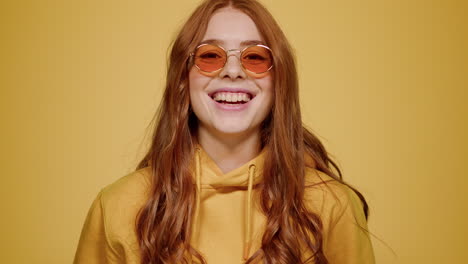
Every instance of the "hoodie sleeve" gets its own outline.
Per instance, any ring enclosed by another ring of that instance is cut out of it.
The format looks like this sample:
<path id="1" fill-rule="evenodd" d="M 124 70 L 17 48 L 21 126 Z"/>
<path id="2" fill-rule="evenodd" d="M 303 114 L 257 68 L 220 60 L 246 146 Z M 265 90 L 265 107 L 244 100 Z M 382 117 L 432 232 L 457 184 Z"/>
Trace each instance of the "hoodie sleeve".
<path id="1" fill-rule="evenodd" d="M 112 264 L 121 263 L 117 254 L 110 244 L 106 232 L 106 224 L 104 213 L 102 200 L 101 199 L 103 190 L 101 190 L 93 202 L 89 210 L 85 221 L 82 230 L 73 264 Z"/>
<path id="2" fill-rule="evenodd" d="M 324 251 L 330 263 L 337 264 L 375 264 L 375 259 L 367 225 L 367 222 L 364 214 L 362 202 L 352 189 L 344 185 L 339 184 L 332 188 L 336 190 L 333 195 L 328 196 L 329 200 L 334 200 L 333 204 L 329 208 L 331 209 L 329 213 L 328 230 L 324 230 L 326 235 L 324 242 Z"/>

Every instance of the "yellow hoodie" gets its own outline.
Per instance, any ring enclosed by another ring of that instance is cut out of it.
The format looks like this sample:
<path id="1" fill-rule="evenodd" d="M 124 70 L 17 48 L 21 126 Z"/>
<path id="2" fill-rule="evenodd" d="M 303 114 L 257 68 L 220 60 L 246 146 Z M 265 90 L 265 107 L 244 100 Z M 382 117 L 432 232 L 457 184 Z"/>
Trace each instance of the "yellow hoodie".
<path id="1" fill-rule="evenodd" d="M 256 157 L 237 169 L 224 174 L 200 146 L 195 153 L 195 180 L 198 192 L 194 228 L 191 244 L 203 255 L 209 264 L 239 264 L 244 262 L 244 256 L 252 256 L 261 246 L 261 241 L 266 219 L 255 202 L 258 198 L 255 185 L 261 181 L 265 149 Z M 136 215 L 147 199 L 150 179 L 150 170 L 148 167 L 136 171 L 119 179 L 101 190 L 92 204 L 85 221 L 74 260 L 74 264 L 117 263 L 140 264 L 140 259 L 137 239 L 134 230 Z M 361 201 L 351 189 L 321 172 L 311 169 L 306 169 L 306 185 L 327 181 L 327 184 L 320 184 L 306 189 L 304 198 L 308 207 L 320 215 L 323 222 L 324 250 L 330 264 L 370 264 L 375 263 L 372 246 L 367 232 L 360 227 L 367 228 Z"/>

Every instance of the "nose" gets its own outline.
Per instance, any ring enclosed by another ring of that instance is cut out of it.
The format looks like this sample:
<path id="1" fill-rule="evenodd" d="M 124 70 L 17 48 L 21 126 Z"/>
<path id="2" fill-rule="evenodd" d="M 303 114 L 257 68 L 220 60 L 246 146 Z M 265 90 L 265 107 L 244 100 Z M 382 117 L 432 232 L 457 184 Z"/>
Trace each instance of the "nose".
<path id="1" fill-rule="evenodd" d="M 246 74 L 243 69 L 241 64 L 240 61 L 239 55 L 235 52 L 232 53 L 228 55 L 226 63 L 223 69 L 220 73 L 220 77 L 223 78 L 230 78 L 231 80 L 242 79 L 246 78 Z"/>

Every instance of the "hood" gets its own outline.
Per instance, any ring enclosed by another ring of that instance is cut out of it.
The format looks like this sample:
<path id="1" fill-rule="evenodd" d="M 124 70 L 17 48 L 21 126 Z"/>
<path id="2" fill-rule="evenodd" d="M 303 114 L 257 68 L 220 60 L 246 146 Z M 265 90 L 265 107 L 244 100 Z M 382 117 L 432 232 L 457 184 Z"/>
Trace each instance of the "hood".
<path id="1" fill-rule="evenodd" d="M 255 157 L 241 166 L 227 173 L 223 173 L 218 166 L 198 143 L 195 147 L 195 170 L 194 177 L 200 176 L 200 180 L 201 188 L 212 188 L 214 189 L 226 187 L 237 187 L 248 186 L 249 182 L 249 170 L 252 175 L 253 185 L 260 183 L 262 179 L 262 175 L 264 164 L 264 160 L 267 148 L 266 147 Z M 197 169 L 201 170 L 197 176 Z M 251 171 L 255 169 L 255 172 Z"/>

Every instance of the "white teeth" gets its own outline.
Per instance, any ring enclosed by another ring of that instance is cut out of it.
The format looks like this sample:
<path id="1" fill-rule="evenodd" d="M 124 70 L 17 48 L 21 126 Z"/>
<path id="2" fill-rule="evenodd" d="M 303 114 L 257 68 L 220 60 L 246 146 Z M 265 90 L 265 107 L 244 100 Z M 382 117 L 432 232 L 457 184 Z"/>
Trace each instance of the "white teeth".
<path id="1" fill-rule="evenodd" d="M 223 92 L 219 92 L 221 93 L 216 93 L 213 97 L 214 100 L 217 101 L 236 102 L 242 102 L 240 101 L 246 102 L 250 101 L 250 95 L 246 93 L 239 93 Z"/>

